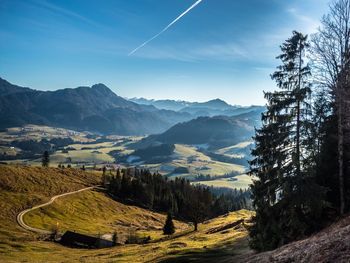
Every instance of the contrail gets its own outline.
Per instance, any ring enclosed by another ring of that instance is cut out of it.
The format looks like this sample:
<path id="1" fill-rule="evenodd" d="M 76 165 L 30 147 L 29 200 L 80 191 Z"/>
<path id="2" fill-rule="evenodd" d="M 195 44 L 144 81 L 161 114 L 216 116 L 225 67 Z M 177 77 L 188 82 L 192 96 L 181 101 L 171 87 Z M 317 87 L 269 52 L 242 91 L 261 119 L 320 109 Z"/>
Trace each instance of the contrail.
<path id="1" fill-rule="evenodd" d="M 143 47 L 156 38 L 166 31 L 172 26 L 179 20 L 194 8 L 204 0 L 197 0 L 196 2 L 180 15 L 168 25 L 161 31 L 157 34 L 148 40 L 132 51 L 127 55 L 130 56 Z"/>

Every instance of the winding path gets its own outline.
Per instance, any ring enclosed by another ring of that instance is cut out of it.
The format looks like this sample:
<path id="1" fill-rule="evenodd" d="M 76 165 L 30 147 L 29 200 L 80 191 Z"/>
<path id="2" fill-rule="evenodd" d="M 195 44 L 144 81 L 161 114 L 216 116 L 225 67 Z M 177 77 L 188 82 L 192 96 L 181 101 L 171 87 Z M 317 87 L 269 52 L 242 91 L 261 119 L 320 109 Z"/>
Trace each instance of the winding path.
<path id="1" fill-rule="evenodd" d="M 51 204 L 58 198 L 74 194 L 88 190 L 95 189 L 99 189 L 102 187 L 96 186 L 90 186 L 92 187 L 88 187 L 75 191 L 66 193 L 54 196 L 47 202 L 43 204 L 38 205 L 28 209 L 24 210 L 17 215 L 17 222 L 23 229 L 41 234 L 51 234 L 51 231 L 35 228 L 29 226 L 24 222 L 23 218 L 25 214 L 36 209 L 41 208 L 47 206 Z"/>

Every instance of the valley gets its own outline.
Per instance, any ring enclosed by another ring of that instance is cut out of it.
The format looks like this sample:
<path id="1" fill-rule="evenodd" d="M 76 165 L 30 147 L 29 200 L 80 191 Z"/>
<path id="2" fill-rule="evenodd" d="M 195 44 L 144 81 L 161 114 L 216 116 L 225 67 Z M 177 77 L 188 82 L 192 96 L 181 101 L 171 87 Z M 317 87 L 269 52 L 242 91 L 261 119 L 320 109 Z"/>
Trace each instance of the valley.
<path id="1" fill-rule="evenodd" d="M 216 149 L 212 151 L 203 150 L 203 145 L 174 144 L 174 150 L 165 158 L 157 159 L 156 156 L 160 155 L 159 151 L 153 152 L 148 152 L 144 159 L 136 155 L 137 151 L 134 146 L 141 143 L 144 137 L 126 136 L 99 136 L 86 132 L 77 132 L 60 128 L 55 128 L 43 126 L 29 125 L 22 128 L 12 128 L 5 132 L 0 132 L 0 142 L 2 145 L 2 162 L 41 166 L 41 154 L 45 149 L 50 150 L 50 165 L 53 167 L 60 165 L 89 169 L 100 169 L 105 166 L 111 169 L 119 167 L 123 168 L 135 166 L 149 169 L 155 172 L 157 171 L 170 178 L 181 177 L 211 186 L 233 188 L 248 188 L 251 181 L 245 174 L 247 170 L 247 164 L 243 162 L 248 157 L 250 144 L 249 142 L 243 142 L 239 144 L 228 147 Z M 18 147 L 11 146 L 14 141 L 19 142 L 31 140 L 40 145 L 39 141 L 46 140 L 51 140 L 55 138 L 68 139 L 72 139 L 71 143 L 57 149 L 53 148 L 43 148 L 35 158 L 35 154 L 27 155 L 31 158 L 16 159 L 16 155 L 24 151 Z M 215 158 L 211 157 L 209 153 L 216 153 Z M 221 156 L 225 160 L 219 160 Z M 229 155 L 228 152 L 235 153 Z M 229 160 L 224 158 L 229 156 Z"/>

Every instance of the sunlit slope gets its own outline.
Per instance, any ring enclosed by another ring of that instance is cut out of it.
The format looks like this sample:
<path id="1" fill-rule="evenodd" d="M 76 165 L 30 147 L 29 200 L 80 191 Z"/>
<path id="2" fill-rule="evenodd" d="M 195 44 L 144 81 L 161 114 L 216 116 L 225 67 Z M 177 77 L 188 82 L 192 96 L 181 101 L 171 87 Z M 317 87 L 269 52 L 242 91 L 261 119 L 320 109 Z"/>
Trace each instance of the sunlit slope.
<path id="1" fill-rule="evenodd" d="M 164 246 L 168 252 L 166 255 L 155 260 L 157 262 L 215 262 L 229 258 L 230 258 L 234 261 L 234 257 L 251 252 L 248 245 L 248 233 L 246 228 L 253 212 L 245 210 L 240 210 L 208 221 L 200 225 L 198 232 L 194 232 L 170 242 L 166 242 Z"/>
<path id="2" fill-rule="evenodd" d="M 37 211 L 25 220 L 42 227 L 49 228 L 59 220 L 61 229 L 74 229 L 87 233 L 108 233 L 110 229 L 121 230 L 131 227 L 138 228 L 139 234 L 148 234 L 152 236 L 153 242 L 145 245 L 125 245 L 107 249 L 91 250 L 72 249 L 47 241 L 42 241 L 38 235 L 24 231 L 16 224 L 16 215 L 22 210 L 35 204 L 46 202 L 52 196 L 98 183 L 98 175 L 72 169 L 61 170 L 52 168 L 0 166 L 0 199 L 1 211 L 0 218 L 1 222 L 0 243 L 0 262 L 20 262 L 24 261 L 37 262 L 137 262 L 172 260 L 180 260 L 184 257 L 198 258 L 209 257 L 214 251 L 217 258 L 247 253 L 247 232 L 243 224 L 231 227 L 232 223 L 242 219 L 248 220 L 252 213 L 248 211 L 234 212 L 199 225 L 199 232 L 193 232 L 185 223 L 176 223 L 177 231 L 172 239 L 163 236 L 160 229 L 165 218 L 163 215 L 136 207 L 124 205 L 114 201 L 102 192 L 89 191 L 80 193 L 75 196 L 66 197 L 56 200 L 52 206 Z M 44 214 L 42 221 L 38 219 L 36 212 Z"/>
<path id="3" fill-rule="evenodd" d="M 248 246 L 247 231 L 245 226 L 249 220 L 252 213 L 248 211 L 242 210 L 209 221 L 199 225 L 199 230 L 195 232 L 187 230 L 183 231 L 177 229 L 178 231 L 175 236 L 169 239 L 165 237 L 161 240 L 142 245 L 124 245 L 111 248 L 95 250 L 70 249 L 48 242 L 35 242 L 27 243 L 29 246 L 24 249 L 18 250 L 10 254 L 8 253 L 1 257 L 9 262 L 18 260 L 23 257 L 29 257 L 37 262 L 70 262 L 74 261 L 79 262 L 210 262 L 230 259 L 234 260 L 235 257 L 245 255 L 251 252 Z"/>
<path id="4" fill-rule="evenodd" d="M 32 211 L 25 215 L 24 220 L 28 225 L 36 228 L 50 230 L 58 224 L 59 231 L 63 232 L 67 230 L 70 230 L 93 235 L 99 235 L 112 234 L 117 231 L 119 237 L 123 236 L 123 239 L 132 230 L 141 235 L 150 235 L 153 239 L 162 236 L 162 228 L 166 219 L 166 215 L 149 211 L 135 206 L 127 205 L 115 201 L 102 192 L 99 192 L 95 191 L 88 191 L 73 195 L 57 199 L 53 204 L 43 208 Z M 189 227 L 187 224 L 176 222 L 176 227 L 182 231 Z"/>
<path id="5" fill-rule="evenodd" d="M 16 217 L 19 212 L 34 205 L 46 202 L 53 196 L 59 194 L 76 190 L 93 185 L 97 185 L 100 180 L 98 174 L 86 172 L 75 169 L 64 169 L 33 167 L 5 165 L 0 165 L 0 222 L 1 226 L 0 237 L 0 262 L 7 262 L 1 259 L 2 255 L 10 254 L 14 251 L 31 251 L 31 244 L 36 238 L 34 234 L 25 231 L 17 225 Z"/>

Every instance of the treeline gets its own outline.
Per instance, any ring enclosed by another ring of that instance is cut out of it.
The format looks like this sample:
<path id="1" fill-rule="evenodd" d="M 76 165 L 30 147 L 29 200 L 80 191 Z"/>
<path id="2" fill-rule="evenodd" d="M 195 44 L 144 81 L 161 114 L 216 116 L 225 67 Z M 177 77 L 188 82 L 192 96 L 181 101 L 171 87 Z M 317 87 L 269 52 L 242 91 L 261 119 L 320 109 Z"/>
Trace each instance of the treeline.
<path id="1" fill-rule="evenodd" d="M 252 152 L 253 159 L 250 163 L 252 175 L 257 177 L 252 186 L 253 205 L 256 211 L 254 224 L 250 230 L 252 248 L 259 250 L 269 250 L 309 235 L 350 211 L 350 16 L 350 0 L 338 0 L 331 4 L 329 14 L 324 16 L 318 33 L 309 38 L 297 31 L 281 45 L 281 54 L 277 57 L 281 63 L 271 78 L 276 81 L 278 90 L 264 93 L 267 103 L 267 110 L 262 116 L 263 126 L 255 131 L 255 148 Z"/>
<path id="2" fill-rule="evenodd" d="M 0 159 L 3 160 L 27 159 L 34 159 L 39 157 L 46 151 L 51 153 L 57 150 L 62 149 L 66 146 L 74 143 L 74 140 L 70 138 L 54 138 L 49 140 L 45 139 L 37 140 L 27 140 L 15 141 L 11 142 L 10 146 L 15 147 L 22 150 L 16 155 L 10 156 L 12 155 L 0 155 Z M 9 145 L 4 145 L 7 146 Z"/>
<path id="3" fill-rule="evenodd" d="M 196 175 L 193 179 L 193 181 L 199 181 L 197 182 L 204 181 L 209 181 L 221 179 L 230 178 L 233 180 L 237 180 L 234 177 L 241 174 L 241 173 L 233 171 L 233 172 L 222 174 L 224 175 L 215 175 L 213 176 L 209 174 L 200 174 Z"/>
<path id="4" fill-rule="evenodd" d="M 213 209 L 214 209 L 216 215 L 224 214 L 229 212 L 232 211 L 236 211 L 242 209 L 246 209 L 250 210 L 252 209 L 251 198 L 251 193 L 249 190 L 235 189 L 223 188 L 225 187 L 215 188 L 211 187 L 210 190 L 216 197 L 216 198 Z"/>
<path id="5" fill-rule="evenodd" d="M 148 170 L 130 168 L 128 169 L 118 169 L 112 173 L 108 173 L 104 169 L 103 181 L 111 195 L 124 201 L 129 200 L 141 206 L 163 212 L 171 212 L 176 218 L 193 222 L 195 229 L 197 229 L 197 225 L 203 221 L 231 211 L 248 208 L 249 193 L 245 191 L 236 191 L 228 192 L 216 195 L 211 192 L 210 188 L 200 185 L 193 185 L 187 180 L 183 178 L 177 178 L 170 180 L 166 177 L 156 173 L 152 173 Z"/>

